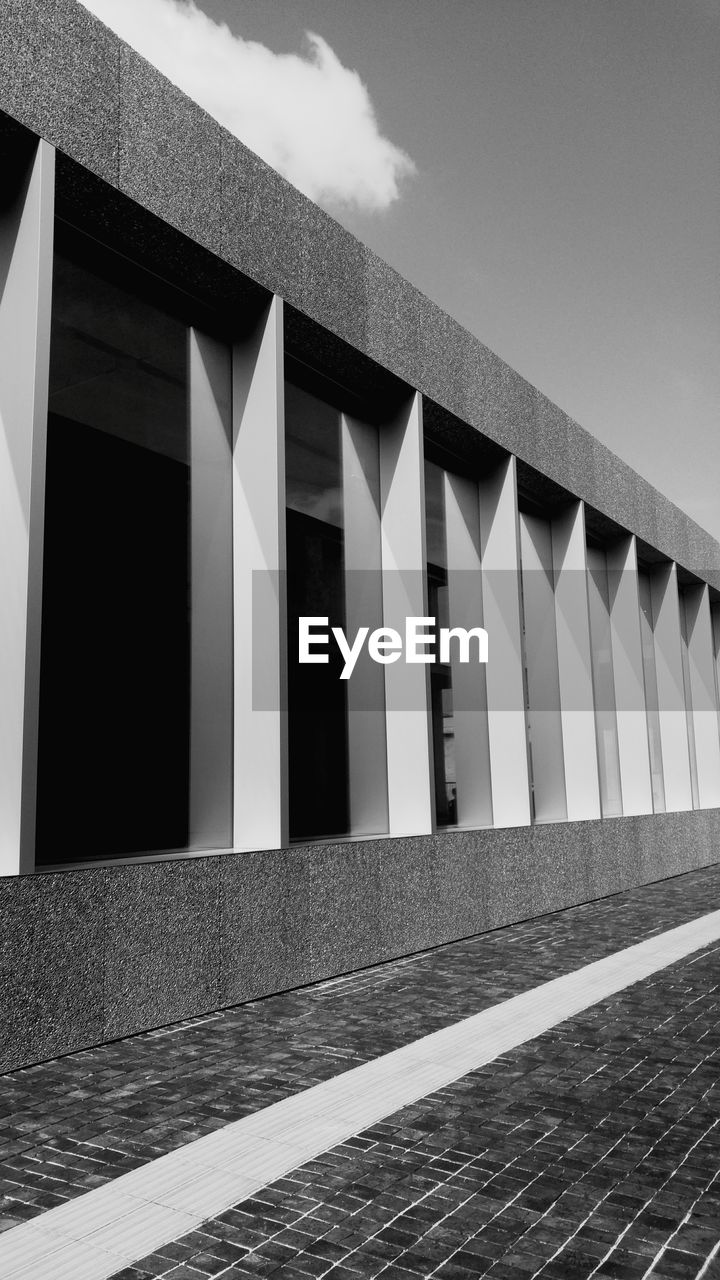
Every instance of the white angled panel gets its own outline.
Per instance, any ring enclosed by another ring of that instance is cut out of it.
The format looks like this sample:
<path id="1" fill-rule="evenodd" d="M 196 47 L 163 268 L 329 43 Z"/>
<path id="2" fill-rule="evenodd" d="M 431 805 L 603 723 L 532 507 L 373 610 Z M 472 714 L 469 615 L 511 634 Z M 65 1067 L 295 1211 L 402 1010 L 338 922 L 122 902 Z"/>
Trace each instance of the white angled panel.
<path id="1" fill-rule="evenodd" d="M 593 688 L 588 596 L 586 540 L 583 503 L 577 502 L 552 520 L 552 548 L 554 569 L 558 664 L 567 810 L 568 820 L 599 818 L 601 814 Z"/>
<path id="2" fill-rule="evenodd" d="M 488 636 L 488 660 L 486 672 L 488 707 L 488 725 L 494 826 L 500 827 L 530 824 L 530 806 L 520 607 L 520 577 L 516 469 L 515 457 L 511 457 L 494 472 L 481 480 L 479 486 L 484 623 Z"/>
<path id="3" fill-rule="evenodd" d="M 493 817 L 488 734 L 486 668 L 474 661 L 460 662 L 458 648 L 452 648 L 451 654 L 454 744 L 457 797 L 457 823 L 461 826 L 477 826 L 492 825 Z M 479 512 L 477 483 L 444 471 L 444 498 L 446 530 L 449 626 L 469 629 L 483 626 Z"/>
<path id="4" fill-rule="evenodd" d="M 31 163 L 25 184 L 17 199 L 0 214 L 0 401 L 0 701 L 0 874 L 9 875 L 34 869 L 34 856 L 44 499 L 47 426 L 55 152 L 41 140 Z"/>
<path id="5" fill-rule="evenodd" d="M 341 420 L 345 586 L 345 629 L 350 644 L 361 627 L 368 627 L 372 631 L 383 626 L 379 494 L 379 449 L 377 427 L 343 416 Z M 384 667 L 372 660 L 365 644 L 347 684 L 347 705 L 350 830 L 354 834 L 387 832 L 388 828 L 387 761 L 385 733 Z"/>
<path id="6" fill-rule="evenodd" d="M 624 815 L 653 813 L 653 805 L 641 641 L 636 544 L 634 536 L 629 535 L 607 550 L 608 585 L 622 802 Z"/>
<path id="7" fill-rule="evenodd" d="M 687 718 L 683 679 L 681 626 L 676 564 L 669 562 L 654 566 L 651 577 L 651 589 L 658 700 L 658 712 L 662 757 L 666 811 L 683 811 L 693 808 Z"/>
<path id="8" fill-rule="evenodd" d="M 697 771 L 698 804 L 701 809 L 720 805 L 720 740 L 718 732 L 718 719 L 715 695 L 715 657 L 713 648 L 708 585 L 700 584 L 683 588 L 685 612 L 688 666 Z"/>
<path id="9" fill-rule="evenodd" d="M 192 848 L 225 847 L 232 843 L 232 681 L 233 657 L 232 594 L 232 361 L 229 347 L 192 329 L 189 338 L 190 451 L 191 455 L 191 679 L 189 843 Z"/>
<path id="10" fill-rule="evenodd" d="M 426 577 L 422 415 L 420 395 L 413 395 L 394 422 L 380 427 L 381 514 L 384 624 L 404 636 L 407 617 L 426 617 Z M 389 834 L 430 833 L 433 828 L 432 783 L 428 665 L 407 663 L 402 659 L 385 667 Z"/>
<path id="11" fill-rule="evenodd" d="M 282 328 L 282 302 L 276 296 L 251 341 L 235 347 L 233 354 L 233 550 L 234 610 L 234 846 L 241 848 L 273 848 L 287 843 L 287 718 L 285 676 L 286 632 L 284 446 Z"/>

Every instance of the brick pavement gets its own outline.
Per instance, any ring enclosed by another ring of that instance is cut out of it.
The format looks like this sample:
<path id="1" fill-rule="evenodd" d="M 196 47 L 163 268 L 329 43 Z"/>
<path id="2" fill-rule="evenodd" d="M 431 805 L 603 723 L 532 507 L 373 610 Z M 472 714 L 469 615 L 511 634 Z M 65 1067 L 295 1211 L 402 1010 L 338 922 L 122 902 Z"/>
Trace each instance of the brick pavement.
<path id="1" fill-rule="evenodd" d="M 620 1280 L 680 1280 L 720 1276 L 720 1256 L 703 1271 L 714 1249 L 720 1248 L 720 949 L 715 945 L 606 1001 L 322 1155 L 182 1239 L 117 1273 L 116 1280 L 193 1280 L 269 1276 L 284 1280 L 367 1280 L 470 1279 L 486 1275 L 496 1280 L 581 1280 L 594 1275 Z"/>
<path id="2" fill-rule="evenodd" d="M 715 867 L 452 945 L 412 960 L 393 962 L 354 976 L 261 1001 L 13 1073 L 1 1079 L 7 1112 L 0 1126 L 0 1226 L 4 1229 L 104 1182 L 225 1123 L 564 972 L 709 910 L 719 899 L 720 867 Z"/>

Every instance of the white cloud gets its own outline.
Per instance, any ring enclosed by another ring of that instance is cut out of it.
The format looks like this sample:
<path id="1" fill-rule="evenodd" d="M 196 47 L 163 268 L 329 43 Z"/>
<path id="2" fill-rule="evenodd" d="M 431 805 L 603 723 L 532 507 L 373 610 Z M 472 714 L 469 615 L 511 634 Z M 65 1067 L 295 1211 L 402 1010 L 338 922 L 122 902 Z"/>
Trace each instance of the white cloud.
<path id="1" fill-rule="evenodd" d="M 383 210 L 399 197 L 401 180 L 415 171 L 412 160 L 380 132 L 368 91 L 357 73 L 344 67 L 328 44 L 319 35 L 307 32 L 307 54 L 277 54 L 258 42 L 244 40 L 207 16 L 192 0 L 80 0 L 88 8 L 220 122 L 307 195 L 318 202 L 351 205 L 367 210 Z"/>

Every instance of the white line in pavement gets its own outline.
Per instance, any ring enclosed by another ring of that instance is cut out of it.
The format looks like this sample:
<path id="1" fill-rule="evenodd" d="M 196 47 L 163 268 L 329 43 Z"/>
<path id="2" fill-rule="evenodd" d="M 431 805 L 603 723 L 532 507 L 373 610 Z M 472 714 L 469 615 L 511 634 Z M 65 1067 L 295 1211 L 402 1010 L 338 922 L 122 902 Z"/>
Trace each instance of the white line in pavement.
<path id="1" fill-rule="evenodd" d="M 0 1235 L 0 1275 L 8 1280 L 103 1280 L 224 1211 L 313 1158 L 413 1102 L 432 1093 L 600 1001 L 720 938 L 720 911 L 715 911 L 553 980 L 232 1123 Z"/>

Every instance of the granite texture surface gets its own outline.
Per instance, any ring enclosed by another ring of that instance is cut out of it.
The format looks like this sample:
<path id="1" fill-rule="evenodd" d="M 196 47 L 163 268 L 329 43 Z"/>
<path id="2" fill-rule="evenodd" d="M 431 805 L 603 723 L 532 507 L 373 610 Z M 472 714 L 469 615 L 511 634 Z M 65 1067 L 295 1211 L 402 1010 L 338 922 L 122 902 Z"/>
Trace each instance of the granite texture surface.
<path id="1" fill-rule="evenodd" d="M 50 0 L 46 3 L 24 4 L 17 0 L 5 0 L 0 9 L 0 108 L 111 183 L 118 181 L 119 109 L 118 72 L 122 43 L 80 5 L 72 0 Z"/>
<path id="2" fill-rule="evenodd" d="M 380 364 L 392 369 L 409 384 L 413 384 L 422 365 L 421 361 L 423 341 L 422 337 L 427 317 L 428 300 L 387 263 L 368 249 L 366 262 L 367 274 L 367 297 L 366 330 L 364 348 L 369 356 Z"/>
<path id="3" fill-rule="evenodd" d="M 448 831 L 431 836 L 374 839 L 250 853 L 233 853 L 0 879 L 0 1017 L 1 1071 L 330 977 L 716 863 L 720 846 L 720 809 L 496 830 Z"/>
<path id="4" fill-rule="evenodd" d="M 180 315 L 184 321 L 225 338 L 244 338 L 268 303 L 268 291 L 236 270 L 221 258 L 160 219 L 157 215 L 114 188 L 109 187 L 83 167 L 61 153 L 57 157 L 56 211 L 63 224 L 111 247 L 126 259 L 125 274 L 130 288 L 134 270 L 153 273 L 159 304 Z"/>
<path id="5" fill-rule="evenodd" d="M 470 418 L 469 406 L 473 380 L 476 371 L 473 366 L 472 357 L 476 342 L 454 319 L 434 303 L 425 301 L 421 311 L 419 366 L 418 371 L 424 382 L 420 389 L 440 402 L 447 409 L 462 419 Z M 402 341 L 402 332 L 397 336 Z"/>
<path id="6" fill-rule="evenodd" d="M 131 49 L 122 46 L 119 63 L 119 93 L 118 186 L 130 197 L 167 220 L 188 236 L 217 253 L 222 251 L 222 220 L 221 133 L 207 114 Z M 159 119 L 164 123 L 161 131 L 156 127 Z"/>
<path id="7" fill-rule="evenodd" d="M 72 875 L 57 874 L 40 877 L 0 878 L 0 1071 L 13 1064 L 35 1061 L 66 1052 L 68 1047 L 98 1043 L 104 1041 L 104 955 L 107 938 L 105 912 L 108 884 L 107 872 L 99 868 Z"/>
<path id="8" fill-rule="evenodd" d="M 155 216 L 170 239 L 181 232 L 190 244 L 201 245 L 264 288 L 280 294 L 315 325 L 318 353 L 324 348 L 323 333 L 339 338 L 467 424 L 517 455 L 598 510 L 720 588 L 720 548 L 714 540 L 554 406 L 497 357 L 198 108 L 74 0 L 43 0 L 43 4 L 6 0 L 0 10 L 0 108 Z M 102 225 L 105 196 L 98 188 L 93 213 Z"/>
<path id="9" fill-rule="evenodd" d="M 103 1017 L 106 1040 L 129 1034 L 140 1025 L 149 1026 L 178 1020 L 200 1009 L 220 1004 L 220 945 L 218 922 L 220 859 L 176 860 L 117 868 L 108 872 L 105 912 L 104 1003 Z"/>
<path id="10" fill-rule="evenodd" d="M 300 302 L 304 197 L 288 183 L 279 184 L 273 171 L 241 142 L 227 133 L 222 134 L 221 144 L 222 214 L 222 255 L 234 267 L 252 276 L 268 290 L 281 293 L 289 303 Z M 295 288 L 287 288 L 290 281 L 295 281 Z"/>
<path id="11" fill-rule="evenodd" d="M 231 1004 L 254 998 L 270 990 L 280 990 L 310 982 L 313 976 L 311 945 L 314 923 L 309 878 L 309 860 L 305 849 L 275 850 L 270 856 L 263 852 L 227 856 L 220 859 L 220 895 L 217 927 L 220 939 L 222 1004 Z"/>
<path id="12" fill-rule="evenodd" d="M 301 216 L 301 309 L 323 326 L 343 338 L 345 342 L 361 350 L 365 350 L 367 327 L 367 248 L 320 208 L 309 201 L 303 201 Z"/>

